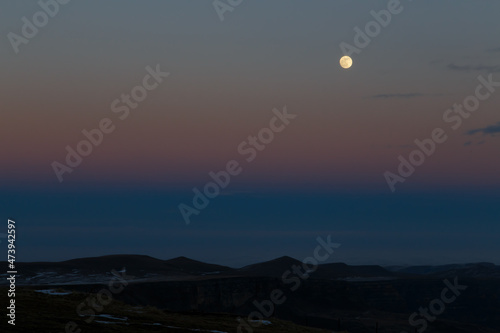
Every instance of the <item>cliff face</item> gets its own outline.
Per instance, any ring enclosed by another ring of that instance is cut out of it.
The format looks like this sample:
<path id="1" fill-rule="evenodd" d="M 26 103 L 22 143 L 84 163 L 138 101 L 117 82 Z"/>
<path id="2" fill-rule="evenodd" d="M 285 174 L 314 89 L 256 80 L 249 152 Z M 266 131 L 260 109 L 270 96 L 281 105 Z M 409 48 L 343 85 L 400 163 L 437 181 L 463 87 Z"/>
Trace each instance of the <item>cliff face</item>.
<path id="1" fill-rule="evenodd" d="M 189 281 L 178 281 L 139 283 L 131 283 L 116 298 L 132 304 L 149 305 L 173 311 L 221 312 L 237 314 L 245 317 L 259 309 L 252 303 L 270 300 L 272 291 L 278 289 L 283 291 L 285 300 L 283 304 L 273 306 L 272 316 L 305 324 L 321 322 L 320 326 L 336 327 L 338 318 L 348 319 L 370 316 L 374 320 L 384 319 L 391 320 L 395 318 L 407 324 L 409 316 L 421 307 L 428 307 L 431 301 L 440 297 L 445 286 L 442 279 L 402 279 L 387 281 L 349 282 L 336 280 L 326 280 L 310 279 L 303 282 L 297 290 L 291 291 L 291 284 L 286 284 L 276 278 L 238 277 L 234 278 L 217 278 Z M 498 280 L 477 280 L 471 279 L 459 281 L 468 287 L 453 303 L 446 305 L 446 311 L 439 316 L 440 320 L 460 321 L 492 328 L 500 328 L 500 284 Z M 77 286 L 73 289 L 82 289 L 95 292 L 98 287 Z"/>
<path id="2" fill-rule="evenodd" d="M 160 282 L 137 284 L 130 284 L 122 294 L 117 296 L 128 303 L 147 304 L 174 311 L 186 311 L 193 310 L 207 312 L 244 312 L 246 308 L 250 309 L 250 306 L 254 299 L 268 299 L 271 290 L 282 287 L 282 285 L 278 279 L 268 278 L 230 278 L 226 279 L 213 279 L 194 281 L 182 281 Z"/>

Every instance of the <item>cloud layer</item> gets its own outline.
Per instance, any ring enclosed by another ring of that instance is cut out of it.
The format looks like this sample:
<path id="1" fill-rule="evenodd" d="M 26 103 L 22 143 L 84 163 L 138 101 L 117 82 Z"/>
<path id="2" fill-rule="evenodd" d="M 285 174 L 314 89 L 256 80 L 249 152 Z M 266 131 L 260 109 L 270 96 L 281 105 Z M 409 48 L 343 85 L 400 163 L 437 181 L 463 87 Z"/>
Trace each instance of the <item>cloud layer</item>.
<path id="1" fill-rule="evenodd" d="M 468 135 L 473 135 L 479 133 L 483 134 L 484 135 L 500 133 L 500 122 L 497 123 L 483 128 L 474 129 L 467 132 Z"/>

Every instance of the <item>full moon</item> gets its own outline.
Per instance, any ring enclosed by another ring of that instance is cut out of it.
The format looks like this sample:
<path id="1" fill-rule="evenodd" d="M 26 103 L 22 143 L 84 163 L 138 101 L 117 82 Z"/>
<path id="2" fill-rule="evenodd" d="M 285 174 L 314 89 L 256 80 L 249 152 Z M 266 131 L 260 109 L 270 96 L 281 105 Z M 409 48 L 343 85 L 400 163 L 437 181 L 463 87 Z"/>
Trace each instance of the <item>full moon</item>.
<path id="1" fill-rule="evenodd" d="M 348 56 L 343 56 L 340 60 L 340 66 L 345 69 L 347 69 L 351 67 L 353 62 L 352 60 L 353 59 Z"/>

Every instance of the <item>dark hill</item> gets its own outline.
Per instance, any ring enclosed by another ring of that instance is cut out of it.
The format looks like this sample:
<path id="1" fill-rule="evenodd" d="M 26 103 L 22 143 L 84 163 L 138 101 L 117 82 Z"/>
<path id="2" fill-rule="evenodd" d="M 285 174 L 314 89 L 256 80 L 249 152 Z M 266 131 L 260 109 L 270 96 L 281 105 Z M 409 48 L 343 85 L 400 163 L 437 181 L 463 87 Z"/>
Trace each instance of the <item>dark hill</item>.
<path id="1" fill-rule="evenodd" d="M 214 264 L 210 264 L 202 262 L 181 256 L 176 258 L 164 261 L 168 265 L 184 272 L 195 274 L 201 274 L 221 272 L 228 272 L 233 270 L 232 268 L 225 266 L 218 265 Z"/>
<path id="2" fill-rule="evenodd" d="M 238 270 L 239 273 L 246 276 L 255 276 L 278 277 L 282 277 L 283 273 L 291 269 L 292 266 L 296 265 L 301 266 L 302 264 L 299 260 L 286 256 L 284 256 L 279 258 L 272 260 L 260 263 L 249 265 L 239 269 Z"/>
<path id="3" fill-rule="evenodd" d="M 166 263 L 165 261 L 144 255 L 106 255 L 108 256 L 93 257 L 74 259 L 61 262 L 61 264 L 70 266 L 77 269 L 86 271 L 102 273 L 109 272 L 114 269 L 119 270 L 126 267 L 127 273 L 136 274 L 143 272 L 158 274 L 173 274 L 182 273 L 179 269 Z"/>

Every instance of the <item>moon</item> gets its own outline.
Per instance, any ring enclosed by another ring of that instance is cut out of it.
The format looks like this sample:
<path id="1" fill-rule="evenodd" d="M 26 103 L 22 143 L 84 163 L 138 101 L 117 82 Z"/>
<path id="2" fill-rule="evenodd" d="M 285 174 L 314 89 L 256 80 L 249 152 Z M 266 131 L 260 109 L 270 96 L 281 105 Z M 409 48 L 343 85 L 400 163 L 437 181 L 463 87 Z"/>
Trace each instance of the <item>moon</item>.
<path id="1" fill-rule="evenodd" d="M 340 60 L 340 66 L 345 69 L 347 69 L 351 67 L 353 63 L 353 61 L 351 57 L 347 56 L 343 56 Z"/>

